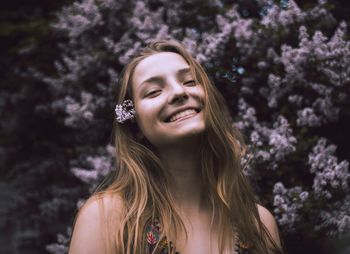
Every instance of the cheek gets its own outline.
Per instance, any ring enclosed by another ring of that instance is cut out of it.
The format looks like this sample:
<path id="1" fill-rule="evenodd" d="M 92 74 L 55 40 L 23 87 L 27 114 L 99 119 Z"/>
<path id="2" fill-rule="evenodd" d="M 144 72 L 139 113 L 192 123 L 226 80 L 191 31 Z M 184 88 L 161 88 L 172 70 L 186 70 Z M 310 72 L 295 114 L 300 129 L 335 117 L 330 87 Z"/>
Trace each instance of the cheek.
<path id="1" fill-rule="evenodd" d="M 136 109 L 136 116 L 137 122 L 142 129 L 145 127 L 152 125 L 153 121 L 156 120 L 157 114 L 155 108 L 150 105 L 145 103 L 144 105 L 140 103 Z"/>
<path id="2" fill-rule="evenodd" d="M 206 100 L 205 96 L 205 92 L 203 87 L 202 86 L 198 86 L 197 88 L 196 86 L 196 89 L 193 94 L 194 98 L 195 96 L 197 100 L 200 101 L 201 104 L 204 104 L 205 99 Z"/>

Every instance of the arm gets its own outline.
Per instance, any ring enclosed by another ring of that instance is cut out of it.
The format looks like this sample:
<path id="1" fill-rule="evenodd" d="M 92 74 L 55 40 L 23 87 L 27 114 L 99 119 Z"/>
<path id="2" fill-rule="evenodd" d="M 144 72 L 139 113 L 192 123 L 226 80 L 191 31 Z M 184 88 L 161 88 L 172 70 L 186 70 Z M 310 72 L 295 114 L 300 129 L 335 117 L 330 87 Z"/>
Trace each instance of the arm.
<path id="1" fill-rule="evenodd" d="M 268 230 L 272 237 L 272 238 L 281 250 L 281 248 L 282 248 L 277 224 L 273 216 L 269 210 L 259 204 L 257 205 L 260 218 L 262 222 Z"/>
<path id="2" fill-rule="evenodd" d="M 69 248 L 69 254 L 95 254 L 97 253 L 102 254 L 106 254 L 108 251 L 106 246 L 107 246 L 109 238 L 106 234 L 108 225 L 112 223 L 112 219 L 115 223 L 115 220 L 109 216 L 112 211 L 114 215 L 118 216 L 119 212 L 120 204 L 119 202 L 111 202 L 117 199 L 109 197 L 107 198 L 105 197 L 100 199 L 92 197 L 83 205 L 78 214 L 75 222 L 71 240 Z M 117 204 L 117 207 L 111 205 L 112 203 Z"/>

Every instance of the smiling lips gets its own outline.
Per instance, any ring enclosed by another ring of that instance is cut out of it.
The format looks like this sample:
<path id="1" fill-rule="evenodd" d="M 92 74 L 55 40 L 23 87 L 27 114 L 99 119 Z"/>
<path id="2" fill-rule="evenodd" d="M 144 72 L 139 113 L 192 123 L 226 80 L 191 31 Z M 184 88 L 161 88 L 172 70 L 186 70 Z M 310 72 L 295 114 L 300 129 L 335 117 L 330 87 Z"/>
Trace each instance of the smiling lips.
<path id="1" fill-rule="evenodd" d="M 169 122 L 173 122 L 181 118 L 183 118 L 189 115 L 192 115 L 198 113 L 193 109 L 188 109 L 186 110 L 181 112 L 174 115 L 170 118 Z"/>

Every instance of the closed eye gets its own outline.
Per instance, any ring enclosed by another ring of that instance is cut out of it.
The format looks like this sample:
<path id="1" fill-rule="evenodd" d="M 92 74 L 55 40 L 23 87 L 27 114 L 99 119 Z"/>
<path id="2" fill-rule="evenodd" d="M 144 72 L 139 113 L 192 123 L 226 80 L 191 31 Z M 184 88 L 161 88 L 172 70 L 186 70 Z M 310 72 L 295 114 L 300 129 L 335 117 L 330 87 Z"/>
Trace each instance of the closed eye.
<path id="1" fill-rule="evenodd" d="M 155 90 L 150 92 L 145 96 L 149 96 L 154 94 L 160 91 L 161 90 Z"/>
<path id="2" fill-rule="evenodd" d="M 195 84 L 195 80 L 190 80 L 184 83 L 185 84 L 191 84 L 191 83 Z"/>

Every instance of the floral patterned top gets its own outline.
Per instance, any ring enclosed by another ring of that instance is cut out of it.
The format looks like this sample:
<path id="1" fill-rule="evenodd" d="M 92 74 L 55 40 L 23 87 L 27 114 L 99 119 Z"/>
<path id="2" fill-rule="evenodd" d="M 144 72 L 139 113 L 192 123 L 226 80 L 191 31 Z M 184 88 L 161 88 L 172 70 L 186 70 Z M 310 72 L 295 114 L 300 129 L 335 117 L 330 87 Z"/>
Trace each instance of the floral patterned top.
<path id="1" fill-rule="evenodd" d="M 168 254 L 168 247 L 172 250 L 176 249 L 170 240 L 169 244 L 165 236 L 164 238 L 160 239 L 160 233 L 161 229 L 160 224 L 158 220 L 155 220 L 153 224 L 152 222 L 146 229 L 146 235 L 147 243 L 146 247 L 145 254 Z M 249 250 L 247 246 L 238 239 L 238 241 L 236 242 L 234 250 L 232 254 L 249 254 Z M 179 252 L 175 252 L 176 254 L 180 254 Z"/>

